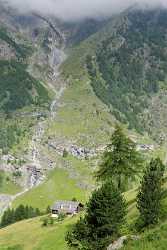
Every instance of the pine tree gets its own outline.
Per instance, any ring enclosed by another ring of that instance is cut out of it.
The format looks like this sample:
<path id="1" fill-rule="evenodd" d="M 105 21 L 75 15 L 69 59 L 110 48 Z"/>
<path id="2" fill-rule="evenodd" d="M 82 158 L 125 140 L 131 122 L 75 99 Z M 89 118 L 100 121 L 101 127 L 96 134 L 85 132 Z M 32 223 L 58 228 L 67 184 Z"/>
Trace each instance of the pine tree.
<path id="1" fill-rule="evenodd" d="M 125 221 L 126 209 L 126 204 L 124 200 L 120 191 L 113 185 L 110 180 L 102 185 L 102 187 L 94 191 L 87 205 L 87 209 L 85 217 L 78 222 L 75 226 L 69 236 L 69 233 L 67 239 L 68 244 L 72 244 L 77 242 L 87 248 L 85 249 L 94 249 L 99 250 L 104 248 L 107 244 L 111 242 L 112 237 L 115 237 L 119 235 L 122 225 Z"/>
<path id="2" fill-rule="evenodd" d="M 35 211 L 35 215 L 36 217 L 41 215 L 39 208 L 36 208 Z"/>
<path id="3" fill-rule="evenodd" d="M 142 180 L 141 185 L 139 192 L 137 196 L 137 207 L 140 213 L 139 222 L 140 220 L 141 225 L 139 226 L 144 227 L 157 223 L 160 217 L 161 207 L 161 203 L 163 190 L 162 183 L 163 185 L 163 180 L 164 170 L 165 168 L 162 162 L 158 157 L 157 159 L 153 160 L 152 159 L 149 165 L 148 165 Z"/>
<path id="4" fill-rule="evenodd" d="M 0 226 L 3 227 L 4 227 L 11 224 L 15 222 L 15 217 L 14 210 L 9 208 L 4 212 L 4 213 L 1 219 L 1 223 Z"/>
<path id="5" fill-rule="evenodd" d="M 139 173 L 140 173 L 142 165 L 142 159 L 140 154 L 136 150 L 136 146 L 134 142 L 130 139 L 126 137 L 122 130 L 119 126 L 117 126 L 115 131 L 112 136 L 111 140 L 111 144 L 108 145 L 106 150 L 103 155 L 102 162 L 100 165 L 99 169 L 96 174 L 97 180 L 105 181 L 109 178 L 113 178 L 112 179 L 119 189 L 123 190 L 123 183 L 124 183 L 130 178 L 135 178 L 135 176 Z"/>
<path id="6" fill-rule="evenodd" d="M 24 206 L 22 205 L 20 205 L 16 208 L 15 213 L 15 221 L 19 221 L 25 219 L 26 217 L 26 210 Z"/>

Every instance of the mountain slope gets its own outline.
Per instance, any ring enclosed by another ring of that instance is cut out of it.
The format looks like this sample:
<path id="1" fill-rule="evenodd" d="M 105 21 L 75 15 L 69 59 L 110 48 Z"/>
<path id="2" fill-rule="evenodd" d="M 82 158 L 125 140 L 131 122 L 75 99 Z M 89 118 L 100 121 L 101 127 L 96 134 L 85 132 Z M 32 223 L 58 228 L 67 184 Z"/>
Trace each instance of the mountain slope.
<path id="1" fill-rule="evenodd" d="M 148 115 L 151 108 L 151 103 L 155 95 L 157 97 L 163 88 L 165 95 L 166 91 L 166 78 L 167 74 L 166 65 L 166 48 L 166 36 L 167 28 L 166 24 L 167 12 L 162 10 L 156 10 L 154 11 L 133 11 L 124 15 L 121 20 L 116 25 L 113 34 L 108 34 L 97 48 L 95 57 L 91 58 L 87 56 L 87 63 L 92 85 L 94 90 L 98 97 L 102 99 L 108 106 L 111 106 L 111 111 L 117 119 L 124 123 L 128 124 L 130 129 L 134 128 L 140 133 L 145 131 L 149 132 L 154 138 L 156 133 L 154 125 L 154 116 L 156 112 Z M 163 108 L 165 103 L 161 103 L 162 107 L 159 111 L 160 113 Z M 153 133 L 151 133 L 150 129 L 151 125 L 153 128 Z"/>
<path id="2" fill-rule="evenodd" d="M 36 35 L 34 39 L 33 32 L 34 28 L 39 25 L 37 20 L 33 17 L 21 18 L 20 16 L 20 21 L 15 17 L 19 17 L 15 10 L 12 10 L 4 8 L 0 16 L 0 110 L 1 114 L 0 119 L 0 145 L 2 150 L 7 153 L 9 150 L 13 150 L 15 146 L 20 144 L 28 135 L 29 137 L 32 128 L 36 122 L 36 117 L 32 115 L 35 112 L 47 112 L 51 101 L 51 95 L 48 86 L 43 84 L 41 80 L 45 80 L 42 75 L 40 79 L 36 77 L 36 66 L 40 72 L 38 64 L 41 63 L 42 57 L 38 60 L 33 59 L 34 53 L 37 54 L 35 46 L 40 46 L 41 53 L 45 54 L 44 49 L 40 43 L 43 43 L 45 32 L 49 29 L 48 26 L 44 26 L 44 30 L 40 39 L 40 42 Z M 29 22 L 29 27 L 28 29 L 24 26 Z M 47 74 L 45 70 L 41 71 L 46 75 L 47 79 Z M 37 39 L 35 43 L 32 40 Z"/>
<path id="3" fill-rule="evenodd" d="M 141 11 L 131 10 L 114 17 L 99 31 L 84 41 L 78 46 L 72 49 L 70 56 L 64 64 L 63 68 L 65 77 L 71 76 L 76 79 L 83 79 L 84 76 L 91 80 L 91 85 L 95 93 L 109 108 L 111 114 L 122 123 L 126 124 L 130 129 L 134 129 L 140 133 L 148 133 L 152 138 L 158 142 L 162 140 L 166 139 L 166 125 L 167 118 L 165 113 L 166 107 L 166 78 L 167 74 L 166 65 L 167 50 L 166 41 L 167 28 L 166 23 L 167 14 L 166 10 L 158 9 L 150 11 Z"/>
<path id="4" fill-rule="evenodd" d="M 46 104 L 49 102 L 49 98 L 48 93 L 46 89 L 43 85 L 27 73 L 25 65 L 22 64 L 15 61 L 0 61 L 0 97 L 1 101 L 0 110 L 7 112 L 14 111 L 15 111 L 24 107 L 32 105 L 41 106 L 42 104 Z"/>

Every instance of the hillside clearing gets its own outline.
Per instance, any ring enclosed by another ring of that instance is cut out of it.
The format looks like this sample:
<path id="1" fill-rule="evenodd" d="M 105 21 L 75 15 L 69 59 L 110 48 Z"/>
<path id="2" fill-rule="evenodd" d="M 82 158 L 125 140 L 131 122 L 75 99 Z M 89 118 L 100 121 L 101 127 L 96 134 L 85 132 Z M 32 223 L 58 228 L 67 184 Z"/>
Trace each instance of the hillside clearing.
<path id="1" fill-rule="evenodd" d="M 68 172 L 62 169 L 55 169 L 49 173 L 49 175 L 47 179 L 44 183 L 37 187 L 24 194 L 24 195 L 19 197 L 14 201 L 13 206 L 16 207 L 21 204 L 26 205 L 31 205 L 32 207 L 36 207 L 40 209 L 40 210 L 44 210 L 46 209 L 48 205 L 52 205 L 56 200 L 70 200 L 74 198 L 74 197 L 78 200 L 84 202 L 85 202 L 87 195 L 86 191 L 78 187 L 76 181 L 72 179 L 69 178 L 68 173 Z"/>

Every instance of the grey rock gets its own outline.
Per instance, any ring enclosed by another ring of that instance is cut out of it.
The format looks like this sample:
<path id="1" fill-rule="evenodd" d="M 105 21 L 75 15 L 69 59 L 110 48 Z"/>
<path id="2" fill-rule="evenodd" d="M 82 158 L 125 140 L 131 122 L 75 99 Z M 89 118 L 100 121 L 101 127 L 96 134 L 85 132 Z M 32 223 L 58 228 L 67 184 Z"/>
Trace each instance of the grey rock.
<path id="1" fill-rule="evenodd" d="M 132 235 L 128 236 L 123 236 L 121 237 L 110 245 L 107 249 L 108 250 L 117 250 L 122 248 L 124 244 L 125 241 L 129 239 L 134 240 L 139 240 L 140 238 L 140 236 L 136 235 Z"/>
<path id="2" fill-rule="evenodd" d="M 107 249 L 108 250 L 114 250 L 121 249 L 123 246 L 125 240 L 127 240 L 128 236 L 123 236 L 121 237 L 116 241 L 110 245 Z"/>

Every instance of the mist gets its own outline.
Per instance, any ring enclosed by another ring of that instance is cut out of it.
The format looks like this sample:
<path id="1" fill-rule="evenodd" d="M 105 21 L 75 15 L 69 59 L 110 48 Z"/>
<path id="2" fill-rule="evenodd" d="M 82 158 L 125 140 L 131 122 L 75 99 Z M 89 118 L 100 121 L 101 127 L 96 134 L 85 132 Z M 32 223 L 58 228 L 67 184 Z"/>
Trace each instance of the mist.
<path id="1" fill-rule="evenodd" d="M 53 15 L 58 18 L 62 19 L 66 21 L 72 21 L 80 19 L 89 18 L 96 18 L 107 17 L 120 12 L 128 8 L 133 5 L 137 5 L 138 7 L 145 8 L 152 8 L 158 6 L 167 7 L 167 0 L 6 0 L 11 6 L 16 8 L 22 12 L 38 12 L 42 14 L 49 14 Z"/>

